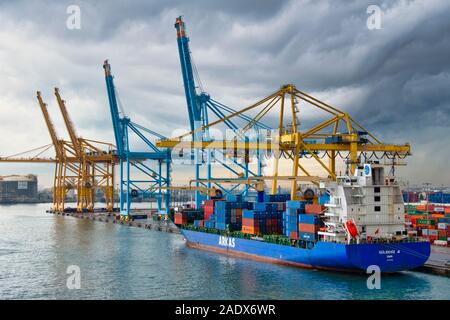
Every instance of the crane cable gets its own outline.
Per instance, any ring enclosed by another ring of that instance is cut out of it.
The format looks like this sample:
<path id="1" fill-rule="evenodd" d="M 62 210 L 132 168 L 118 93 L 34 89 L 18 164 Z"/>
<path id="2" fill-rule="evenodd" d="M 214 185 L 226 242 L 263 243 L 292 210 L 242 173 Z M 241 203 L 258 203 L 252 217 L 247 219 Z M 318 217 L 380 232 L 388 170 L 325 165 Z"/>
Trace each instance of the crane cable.
<path id="1" fill-rule="evenodd" d="M 122 117 L 126 117 L 126 114 L 124 110 L 123 105 L 120 98 L 119 93 L 119 92 L 116 86 L 114 86 L 116 97 L 118 104 L 120 114 Z"/>
<path id="2" fill-rule="evenodd" d="M 200 78 L 197 67 L 194 60 L 194 55 L 193 57 L 192 52 L 189 52 L 191 59 L 191 63 L 193 68 L 194 76 L 194 77 L 196 80 L 201 93 L 204 92 L 203 85 Z"/>

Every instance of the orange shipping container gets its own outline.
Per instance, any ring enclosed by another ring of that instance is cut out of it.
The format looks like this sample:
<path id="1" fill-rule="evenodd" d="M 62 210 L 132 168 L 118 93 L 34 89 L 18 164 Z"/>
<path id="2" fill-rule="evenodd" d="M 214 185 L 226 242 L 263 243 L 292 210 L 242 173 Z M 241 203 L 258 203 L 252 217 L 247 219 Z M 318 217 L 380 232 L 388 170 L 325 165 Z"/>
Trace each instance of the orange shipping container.
<path id="1" fill-rule="evenodd" d="M 254 227 L 244 226 L 242 226 L 242 233 L 254 235 L 259 233 L 259 229 Z"/>
<path id="2" fill-rule="evenodd" d="M 310 214 L 318 214 L 322 212 L 322 209 L 323 211 L 322 205 L 318 204 L 306 204 L 305 207 L 305 213 Z"/>
<path id="3" fill-rule="evenodd" d="M 298 224 L 299 230 L 299 232 L 315 233 L 317 230 L 317 226 L 313 224 L 308 224 L 300 223 Z"/>
<path id="4" fill-rule="evenodd" d="M 242 218 L 242 225 L 244 226 L 253 227 L 257 227 L 258 225 L 258 220 L 253 219 L 249 218 Z"/>

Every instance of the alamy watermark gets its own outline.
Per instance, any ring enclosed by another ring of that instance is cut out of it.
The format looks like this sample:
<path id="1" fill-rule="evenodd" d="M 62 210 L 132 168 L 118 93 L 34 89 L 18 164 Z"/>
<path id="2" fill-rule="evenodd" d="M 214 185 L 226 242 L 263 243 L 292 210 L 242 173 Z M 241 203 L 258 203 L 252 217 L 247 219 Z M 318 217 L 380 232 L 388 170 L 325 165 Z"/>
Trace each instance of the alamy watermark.
<path id="1" fill-rule="evenodd" d="M 66 20 L 66 27 L 70 30 L 77 30 L 81 29 L 81 10 L 79 6 L 77 5 L 69 5 L 66 10 L 66 13 L 69 15 Z"/>
<path id="2" fill-rule="evenodd" d="M 381 270 L 379 266 L 377 265 L 371 265 L 367 267 L 366 273 L 370 275 L 366 281 L 367 287 L 370 290 L 379 289 L 377 290 L 381 289 Z"/>
<path id="3" fill-rule="evenodd" d="M 381 20 L 382 12 L 381 8 L 377 5 L 369 5 L 366 11 L 369 16 L 366 21 L 367 28 L 370 30 L 377 30 L 382 28 L 381 24 L 382 22 Z"/>
<path id="4" fill-rule="evenodd" d="M 81 287 L 81 271 L 79 266 L 75 265 L 69 265 L 67 268 L 66 272 L 69 276 L 66 281 L 66 285 L 69 290 L 78 289 L 82 288 Z"/>

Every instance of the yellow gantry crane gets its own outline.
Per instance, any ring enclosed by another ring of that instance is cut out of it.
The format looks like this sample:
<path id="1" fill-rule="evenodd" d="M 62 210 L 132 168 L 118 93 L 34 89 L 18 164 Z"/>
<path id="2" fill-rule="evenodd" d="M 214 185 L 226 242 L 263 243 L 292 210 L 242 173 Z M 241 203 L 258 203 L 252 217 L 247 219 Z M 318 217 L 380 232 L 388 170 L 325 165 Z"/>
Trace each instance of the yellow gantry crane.
<path id="1" fill-rule="evenodd" d="M 159 140 L 156 145 L 162 148 L 187 149 L 214 149 L 223 150 L 229 154 L 236 154 L 240 151 L 246 154 L 257 150 L 266 152 L 274 157 L 274 174 L 265 180 L 272 180 L 272 193 L 276 194 L 279 174 L 279 160 L 282 156 L 292 161 L 291 176 L 287 177 L 291 180 L 291 199 L 298 199 L 297 190 L 299 180 L 295 178 L 301 176 L 317 184 L 317 179 L 310 174 L 303 164 L 303 159 L 314 159 L 323 170 L 327 178 L 336 180 L 336 158 L 344 158 L 349 172 L 353 174 L 362 157 L 367 161 L 373 161 L 387 158 L 392 159 L 402 159 L 410 154 L 410 144 L 389 144 L 383 143 L 370 133 L 347 113 L 297 89 L 293 84 L 283 86 L 278 90 L 267 97 L 249 106 L 238 111 L 183 135 L 171 139 Z M 196 133 L 220 124 L 236 116 L 251 112 L 257 113 L 235 136 L 234 139 L 224 140 L 192 141 L 186 139 Z M 278 111 L 278 130 L 272 133 L 269 140 L 264 141 L 251 141 L 244 139 L 246 133 L 265 117 L 268 118 L 274 111 Z M 303 130 L 304 124 L 299 120 L 308 120 L 301 118 L 301 111 L 307 107 L 312 107 L 316 112 L 320 110 L 327 115 L 326 119 Z"/>
<path id="2" fill-rule="evenodd" d="M 43 100 L 40 91 L 37 91 L 37 98 L 42 113 L 55 150 L 55 168 L 53 192 L 53 209 L 57 211 L 64 211 L 65 205 L 65 199 L 68 191 L 72 189 L 76 186 L 78 178 L 79 165 L 73 145 L 66 141 L 58 137 L 57 133 L 48 111 L 47 105 Z"/>
<path id="3" fill-rule="evenodd" d="M 37 99 L 47 127 L 52 143 L 44 146 L 10 156 L 0 157 L 0 162 L 31 163 L 55 163 L 53 190 L 53 210 L 60 212 L 65 211 L 65 201 L 68 191 L 72 189 L 77 190 L 77 211 L 93 211 L 95 200 L 95 192 L 98 188 L 103 190 L 105 198 L 105 206 L 107 211 L 113 211 L 114 201 L 114 167 L 117 160 L 113 145 L 109 143 L 81 138 L 77 136 L 73 123 L 70 118 L 64 100 L 60 97 L 59 89 L 55 87 L 55 95 L 71 141 L 62 140 L 58 135 L 48 111 L 47 105 L 43 100 L 40 91 L 37 91 Z M 53 146 L 55 153 L 55 158 L 42 157 L 40 156 Z M 32 152 L 37 152 L 32 156 L 23 156 Z"/>
<path id="4" fill-rule="evenodd" d="M 77 187 L 77 211 L 84 211 L 86 210 L 91 211 L 94 207 L 96 189 L 102 189 L 105 195 L 106 207 L 107 211 L 112 211 L 114 202 L 113 196 L 114 178 L 114 166 L 117 159 L 113 152 L 114 146 L 109 143 L 85 139 L 77 135 L 75 128 L 67 110 L 65 102 L 61 97 L 59 89 L 55 88 L 54 92 L 72 145 L 75 155 L 79 161 Z M 95 145 L 99 144 L 107 147 L 107 152 Z"/>

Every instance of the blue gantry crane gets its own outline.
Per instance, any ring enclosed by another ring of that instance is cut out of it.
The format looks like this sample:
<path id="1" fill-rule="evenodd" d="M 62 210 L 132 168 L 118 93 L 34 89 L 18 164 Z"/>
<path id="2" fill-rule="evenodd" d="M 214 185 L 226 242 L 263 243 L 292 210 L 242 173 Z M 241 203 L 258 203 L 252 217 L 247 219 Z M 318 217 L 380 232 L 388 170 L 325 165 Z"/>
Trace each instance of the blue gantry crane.
<path id="1" fill-rule="evenodd" d="M 110 65 L 106 59 L 103 66 L 105 73 L 106 85 L 115 139 L 120 166 L 120 183 L 119 187 L 120 199 L 120 212 L 121 218 L 128 220 L 130 217 L 131 204 L 134 198 L 139 197 L 156 199 L 159 213 L 168 214 L 170 209 L 170 191 L 171 153 L 169 149 L 160 149 L 156 147 L 152 139 L 164 139 L 165 137 L 143 126 L 133 122 L 119 107 L 117 93 L 115 88 Z M 139 151 L 130 151 L 130 135 L 143 142 L 147 150 Z M 165 192 L 161 191 L 165 188 Z"/>
<path id="2" fill-rule="evenodd" d="M 241 128 L 234 122 L 226 117 L 237 112 L 235 110 L 213 99 L 204 91 L 189 48 L 189 39 L 186 34 L 186 29 L 185 24 L 181 17 L 177 17 L 175 25 L 177 33 L 177 41 L 183 81 L 189 117 L 189 122 L 193 141 L 211 141 L 211 137 L 208 128 L 204 130 L 200 129 L 209 125 L 209 115 L 213 115 L 220 119 L 225 119 L 224 123 L 226 127 L 234 132 L 238 132 Z M 211 164 L 213 161 L 219 164 L 226 172 L 230 172 L 240 178 L 247 178 L 250 176 L 262 176 L 263 156 L 257 150 L 257 172 L 250 171 L 248 158 L 242 163 L 233 157 L 228 157 L 232 161 L 231 165 L 223 160 L 223 152 L 220 150 L 211 150 L 193 149 L 192 157 L 194 161 L 197 187 L 202 186 L 210 188 L 212 183 L 226 194 L 232 192 L 239 186 L 238 184 L 231 188 L 212 182 L 212 173 Z M 236 118 L 242 120 L 247 128 L 250 126 L 257 130 L 271 130 L 270 127 L 245 114 L 239 114 Z M 200 205 L 203 197 L 198 190 L 195 194 L 195 204 L 198 209 Z M 201 166 L 206 164 L 206 177 L 205 182 L 201 182 Z M 242 192 L 246 194 L 248 190 L 247 185 Z M 243 139 L 248 139 L 248 136 L 244 136 Z M 258 139 L 258 133 L 255 138 Z M 241 173 L 237 170 L 243 170 Z"/>

